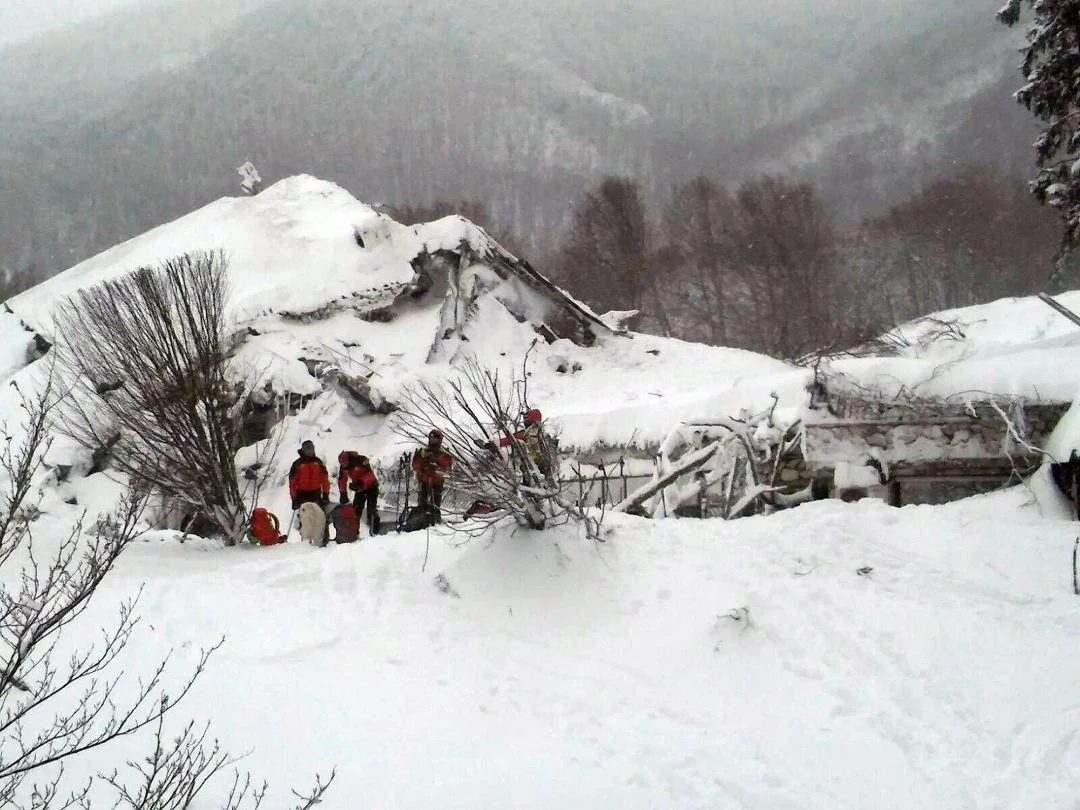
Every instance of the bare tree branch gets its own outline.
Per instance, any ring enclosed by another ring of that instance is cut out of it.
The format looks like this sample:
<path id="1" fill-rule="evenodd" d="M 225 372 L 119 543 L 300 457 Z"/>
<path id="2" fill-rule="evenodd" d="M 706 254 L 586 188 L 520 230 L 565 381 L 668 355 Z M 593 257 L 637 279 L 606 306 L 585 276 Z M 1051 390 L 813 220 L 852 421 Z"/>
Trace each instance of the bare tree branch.
<path id="1" fill-rule="evenodd" d="M 19 432 L 0 425 L 0 786 L 0 806 L 30 806 L 40 810 L 99 807 L 99 787 L 111 786 L 118 796 L 115 806 L 154 810 L 187 809 L 215 774 L 235 761 L 190 724 L 170 746 L 163 745 L 164 718 L 188 694 L 222 641 L 200 652 L 192 670 L 169 690 L 169 655 L 135 682 L 123 657 L 138 621 L 135 611 L 137 596 L 121 604 L 116 622 L 91 634 L 79 623 L 95 593 L 127 547 L 140 534 L 146 495 L 132 490 L 121 499 L 116 509 L 88 525 L 85 514 L 57 537 L 56 518 L 49 522 L 50 538 L 36 539 L 34 529 L 41 512 L 30 495 L 41 481 L 42 458 L 49 445 L 48 425 L 58 400 L 54 377 L 48 376 L 36 396 L 23 398 Z M 140 777 L 131 784 L 115 772 L 69 789 L 65 766 L 74 758 L 150 728 L 156 728 L 155 744 L 147 758 L 132 766 Z M 225 808 L 257 807 L 264 791 L 252 788 L 251 778 L 236 776 Z M 305 799 L 307 808 L 324 793 L 329 782 L 318 781 Z M 80 646 L 62 655 L 63 640 L 79 632 Z"/>
<path id="2" fill-rule="evenodd" d="M 541 529 L 570 520 L 583 522 L 590 536 L 598 536 L 600 523 L 579 505 L 562 496 L 556 443 L 542 431 L 532 450 L 523 438 L 527 371 L 521 380 L 504 381 L 498 371 L 481 367 L 475 360 L 468 361 L 458 375 L 439 387 L 424 381 L 403 392 L 400 410 L 394 415 L 393 430 L 406 439 L 422 445 L 432 427 L 443 431 L 444 447 L 455 460 L 448 482 L 455 499 L 444 511 L 464 513 L 469 505 L 479 501 L 495 507 L 491 513 L 470 515 L 473 519 L 460 525 L 467 534 L 483 534 L 494 524 L 509 518 L 526 528 Z"/>

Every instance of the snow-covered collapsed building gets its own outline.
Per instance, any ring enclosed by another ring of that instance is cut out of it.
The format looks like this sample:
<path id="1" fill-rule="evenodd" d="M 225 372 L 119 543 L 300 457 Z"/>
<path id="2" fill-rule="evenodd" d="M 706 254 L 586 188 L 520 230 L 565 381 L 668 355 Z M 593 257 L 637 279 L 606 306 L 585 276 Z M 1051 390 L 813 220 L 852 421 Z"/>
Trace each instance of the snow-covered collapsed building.
<path id="1" fill-rule="evenodd" d="M 964 400 L 926 399 L 887 400 L 865 392 L 844 391 L 842 386 L 825 383 L 814 389 L 804 418 L 802 460 L 806 476 L 831 476 L 833 494 L 849 499 L 873 494 L 896 506 L 912 503 L 940 503 L 996 489 L 1031 475 L 1044 460 L 1043 447 L 1070 403 L 991 397 Z"/>
<path id="2" fill-rule="evenodd" d="M 671 470 L 713 442 L 720 450 L 703 465 L 694 467 L 647 504 L 650 509 L 678 513 L 746 514 L 756 507 L 781 507 L 823 497 L 877 497 L 895 505 L 945 502 L 1013 484 L 1032 474 L 1045 461 L 1066 461 L 1074 448 L 1055 429 L 1080 389 L 1080 370 L 1073 361 L 1080 339 L 1079 329 L 1035 298 L 1019 298 L 934 314 L 893 329 L 879 340 L 846 356 L 834 356 L 772 378 L 772 405 L 761 409 L 762 397 L 721 398 L 696 417 L 680 422 L 658 450 L 658 468 Z M 1080 293 L 1066 293 L 1060 302 L 1076 306 Z"/>
<path id="3" fill-rule="evenodd" d="M 1080 329 L 1033 297 L 1012 299 L 935 314 L 894 329 L 879 344 L 888 350 L 827 362 L 815 374 L 804 418 L 803 459 L 811 474 L 834 474 L 834 490 L 868 491 L 894 504 L 944 502 L 1016 482 L 1034 472 L 1046 460 L 1067 460 L 1071 448 L 1056 447 L 1051 436 L 1080 388 L 1080 374 L 1073 359 L 1080 341 Z M 1060 297 L 1064 304 L 1080 304 L 1080 294 L 1068 293 Z"/>
<path id="4" fill-rule="evenodd" d="M 314 439 L 320 453 L 331 462 L 342 449 L 356 449 L 378 460 L 384 471 L 393 470 L 406 447 L 388 424 L 405 391 L 419 382 L 444 380 L 469 361 L 527 381 L 529 402 L 543 410 L 568 457 L 592 457 L 611 451 L 646 463 L 675 422 L 711 410 L 707 403 L 741 388 L 740 400 L 768 375 L 791 373 L 788 365 L 753 353 L 634 334 L 622 328 L 622 312 L 599 317 L 491 239 L 478 227 L 458 216 L 416 225 L 399 224 L 331 183 L 304 176 L 286 179 L 251 197 L 224 198 L 89 259 L 12 299 L 0 322 L 6 352 L 0 358 L 0 376 L 16 379 L 53 341 L 52 312 L 71 293 L 192 251 L 221 250 L 227 259 L 230 288 L 226 317 L 233 344 L 232 364 L 261 381 L 253 400 L 265 418 L 253 421 L 248 440 L 254 442 L 273 428 L 284 449 L 275 463 L 267 507 L 288 512 L 284 484 L 293 449 L 304 438 Z M 66 444 L 63 459 L 52 459 L 78 476 L 92 466 L 88 453 Z M 256 453 L 247 447 L 238 454 L 238 464 L 247 468 Z"/>
<path id="5" fill-rule="evenodd" d="M 285 450 L 274 464 L 268 507 L 287 512 L 284 484 L 293 445 L 309 437 L 330 461 L 343 449 L 359 449 L 391 473 L 407 450 L 388 423 L 410 385 L 445 379 L 469 361 L 527 382 L 529 402 L 543 411 L 563 453 L 563 476 L 585 501 L 613 503 L 714 442 L 726 445 L 655 493 L 646 510 L 654 514 L 738 514 L 746 499 L 764 495 L 780 505 L 866 486 L 868 468 L 890 482 L 882 493 L 898 502 L 942 498 L 918 493 L 924 483 L 990 485 L 1030 468 L 1037 460 L 1026 445 L 1037 446 L 1080 382 L 1065 359 L 1080 341 L 1079 331 L 1037 302 L 1007 301 L 938 316 L 963 325 L 943 341 L 927 319 L 895 330 L 893 355 L 830 360 L 822 393 L 819 373 L 755 353 L 627 332 L 622 325 L 625 313 L 595 314 L 464 218 L 454 217 L 417 225 L 400 224 L 330 183 L 303 176 L 285 179 L 253 197 L 225 198 L 100 254 L 14 298 L 0 318 L 0 376 L 15 377 L 52 342 L 52 313 L 59 300 L 80 289 L 192 250 L 223 250 L 229 261 L 230 295 L 227 316 L 234 344 L 233 362 L 261 380 L 249 439 L 253 444 L 274 429 Z M 55 463 L 78 470 L 90 467 L 86 456 L 69 446 Z M 255 453 L 247 447 L 238 454 L 238 465 L 249 466 Z M 910 411 L 912 403 L 937 403 Z"/>

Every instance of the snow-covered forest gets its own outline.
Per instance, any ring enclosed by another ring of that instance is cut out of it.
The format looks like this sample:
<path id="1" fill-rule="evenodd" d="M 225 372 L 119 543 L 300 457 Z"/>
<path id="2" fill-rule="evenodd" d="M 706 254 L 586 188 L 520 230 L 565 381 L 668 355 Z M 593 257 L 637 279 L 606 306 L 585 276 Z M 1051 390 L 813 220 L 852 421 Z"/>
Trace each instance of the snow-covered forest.
<path id="1" fill-rule="evenodd" d="M 22 808 L 704 808 L 1070 808 L 1080 787 L 1076 729 L 1080 587 L 1080 293 L 1070 252 L 1080 216 L 1069 9 L 1015 0 L 995 14 L 966 1 L 944 9 L 828 0 L 809 19 L 804 3 L 709 3 L 437 4 L 172 0 L 106 4 L 110 13 L 1 48 L 0 259 L 9 285 L 0 330 L 0 804 Z"/>

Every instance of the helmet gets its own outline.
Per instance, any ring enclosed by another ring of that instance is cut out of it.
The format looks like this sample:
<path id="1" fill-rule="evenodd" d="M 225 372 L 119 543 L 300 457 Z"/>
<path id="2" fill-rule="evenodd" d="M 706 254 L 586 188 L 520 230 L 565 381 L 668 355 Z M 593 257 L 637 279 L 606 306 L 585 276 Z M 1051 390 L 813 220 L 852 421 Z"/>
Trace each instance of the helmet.
<path id="1" fill-rule="evenodd" d="M 342 451 L 339 453 L 338 460 L 339 464 L 346 465 L 349 461 L 353 451 Z"/>
<path id="2" fill-rule="evenodd" d="M 532 424 L 540 422 L 542 419 L 542 415 L 540 409 L 533 408 L 524 413 L 524 420 L 525 424 Z"/>
<path id="3" fill-rule="evenodd" d="M 429 444 L 441 444 L 443 440 L 443 433 L 439 428 L 434 428 L 429 432 L 428 437 Z"/>
<path id="4" fill-rule="evenodd" d="M 370 467 L 370 462 L 368 457 L 363 455 L 356 454 L 354 457 L 356 464 L 362 467 L 366 468 Z"/>
<path id="5" fill-rule="evenodd" d="M 315 455 L 315 448 L 314 443 L 310 440 L 304 440 L 301 445 L 300 451 L 302 454 L 306 454 Z"/>

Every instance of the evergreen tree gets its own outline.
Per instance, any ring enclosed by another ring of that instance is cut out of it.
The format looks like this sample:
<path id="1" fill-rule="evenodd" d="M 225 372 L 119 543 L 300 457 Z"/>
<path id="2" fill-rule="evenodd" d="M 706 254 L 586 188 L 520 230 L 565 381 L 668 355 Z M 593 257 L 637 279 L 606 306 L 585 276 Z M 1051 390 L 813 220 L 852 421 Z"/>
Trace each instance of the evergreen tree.
<path id="1" fill-rule="evenodd" d="M 1059 209 L 1066 223 L 1062 248 L 1067 249 L 1080 241 L 1080 0 L 1027 0 L 1032 16 L 1023 53 L 1022 69 L 1026 82 L 1013 96 L 1046 125 L 1035 144 L 1038 173 L 1031 186 L 1037 199 Z M 1002 23 L 1012 26 L 1019 22 L 1024 0 L 1008 0 L 997 16 Z"/>

